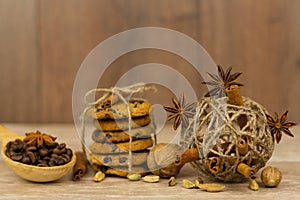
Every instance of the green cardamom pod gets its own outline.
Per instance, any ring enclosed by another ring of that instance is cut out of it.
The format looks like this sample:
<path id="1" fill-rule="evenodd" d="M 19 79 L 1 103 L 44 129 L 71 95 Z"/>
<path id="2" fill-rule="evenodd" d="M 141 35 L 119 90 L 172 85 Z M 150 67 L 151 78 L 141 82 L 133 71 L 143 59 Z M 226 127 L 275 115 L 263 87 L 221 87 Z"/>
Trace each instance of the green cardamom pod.
<path id="1" fill-rule="evenodd" d="M 249 187 L 250 189 L 255 191 L 259 190 L 259 186 L 257 182 L 255 181 L 257 180 L 252 179 L 254 180 L 250 180 Z"/>
<path id="2" fill-rule="evenodd" d="M 155 175 L 146 175 L 148 176 L 144 176 L 143 179 L 142 177 L 143 181 L 150 183 L 152 183 L 159 182 L 160 178 L 159 176 Z"/>
<path id="3" fill-rule="evenodd" d="M 104 180 L 105 178 L 105 174 L 101 171 L 99 171 L 94 175 L 93 180 L 96 182 L 100 182 Z"/>
<path id="4" fill-rule="evenodd" d="M 198 186 L 201 184 L 203 184 L 203 180 L 201 178 L 197 178 L 195 181 L 195 185 L 197 188 L 201 188 Z"/>
<path id="5" fill-rule="evenodd" d="M 182 186 L 187 189 L 190 189 L 195 188 L 195 184 L 192 182 L 186 179 L 185 178 L 182 182 Z"/>
<path id="6" fill-rule="evenodd" d="M 198 184 L 198 186 L 199 188 L 204 190 L 208 192 L 219 192 L 223 190 L 224 190 L 225 186 L 226 185 L 212 183 L 209 183 L 205 184 Z"/>
<path id="7" fill-rule="evenodd" d="M 137 181 L 141 179 L 141 175 L 139 174 L 130 174 L 126 177 L 131 181 Z"/>
<path id="8" fill-rule="evenodd" d="M 175 186 L 177 184 L 176 181 L 175 177 L 173 176 L 169 179 L 168 184 L 168 186 Z"/>

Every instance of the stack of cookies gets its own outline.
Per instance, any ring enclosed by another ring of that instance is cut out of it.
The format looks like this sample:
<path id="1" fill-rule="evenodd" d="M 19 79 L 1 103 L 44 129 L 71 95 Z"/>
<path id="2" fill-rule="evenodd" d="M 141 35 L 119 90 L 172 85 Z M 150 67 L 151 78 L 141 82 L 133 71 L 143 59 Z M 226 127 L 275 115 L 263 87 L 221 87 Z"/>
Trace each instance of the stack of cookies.
<path id="1" fill-rule="evenodd" d="M 132 173 L 144 173 L 148 171 L 147 166 L 147 158 L 149 151 L 148 149 L 153 146 L 153 141 L 152 136 L 155 132 L 155 126 L 150 116 L 151 105 L 147 100 L 141 99 L 130 99 L 128 106 L 116 96 L 109 95 L 105 100 L 89 111 L 87 115 L 92 118 L 94 127 L 96 128 L 92 134 L 93 143 L 89 147 L 90 153 L 90 161 L 91 159 L 93 169 L 103 171 L 107 174 L 122 176 L 127 176 L 129 163 L 131 159 Z M 128 111 L 128 107 L 132 118 L 129 120 Z M 131 125 L 129 134 L 129 121 Z M 131 158 L 129 152 L 129 151 L 131 151 Z M 130 135 L 131 137 L 131 143 L 130 140 Z"/>

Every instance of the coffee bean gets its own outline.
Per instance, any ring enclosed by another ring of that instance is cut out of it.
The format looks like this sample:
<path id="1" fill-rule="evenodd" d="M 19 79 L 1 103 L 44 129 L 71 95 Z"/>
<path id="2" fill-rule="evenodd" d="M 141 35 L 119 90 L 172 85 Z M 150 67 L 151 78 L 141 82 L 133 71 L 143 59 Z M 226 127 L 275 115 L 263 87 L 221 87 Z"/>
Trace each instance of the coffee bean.
<path id="1" fill-rule="evenodd" d="M 23 143 L 23 145 L 22 149 L 26 149 L 28 146 L 28 144 L 27 143 Z"/>
<path id="2" fill-rule="evenodd" d="M 31 152 L 36 151 L 37 151 L 37 148 L 34 146 L 30 146 L 26 148 L 26 151 L 33 151 Z"/>
<path id="3" fill-rule="evenodd" d="M 71 158 L 72 158 L 73 153 L 71 149 L 67 148 L 67 150 L 66 154 Z"/>
<path id="4" fill-rule="evenodd" d="M 41 157 L 39 153 L 38 152 L 34 152 L 35 157 L 37 161 L 41 159 Z"/>
<path id="5" fill-rule="evenodd" d="M 53 153 L 52 155 L 51 153 L 51 158 L 55 158 L 60 157 L 58 155 Z"/>
<path id="6" fill-rule="evenodd" d="M 71 160 L 70 159 L 69 155 L 65 154 L 64 153 L 61 157 L 64 159 L 65 163 L 67 163 Z"/>
<path id="7" fill-rule="evenodd" d="M 59 157 L 55 159 L 55 164 L 57 165 L 61 165 L 65 164 L 65 162 L 63 158 L 61 157 Z"/>
<path id="8" fill-rule="evenodd" d="M 14 151 L 19 151 L 18 145 L 15 143 L 14 142 L 11 146 L 11 149 Z"/>
<path id="9" fill-rule="evenodd" d="M 58 148 L 61 149 L 65 148 L 66 146 L 66 144 L 64 143 L 60 143 L 62 144 L 59 144 Z"/>
<path id="10" fill-rule="evenodd" d="M 40 163 L 36 166 L 41 167 L 48 167 L 48 164 L 46 163 Z"/>
<path id="11" fill-rule="evenodd" d="M 55 161 L 50 161 L 48 164 L 50 167 L 55 166 Z"/>
<path id="12" fill-rule="evenodd" d="M 60 155 L 61 153 L 60 149 L 56 148 L 54 149 L 53 150 L 53 154 L 55 154 Z"/>
<path id="13" fill-rule="evenodd" d="M 73 153 L 71 149 L 66 147 L 66 146 L 65 142 L 60 144 L 56 142 L 52 145 L 50 146 L 44 146 L 37 148 L 36 146 L 30 145 L 29 145 L 25 142 L 19 139 L 14 140 L 16 141 L 11 141 L 7 143 L 5 151 L 6 155 L 15 161 L 30 165 L 34 165 L 42 167 L 48 167 L 60 165 L 64 165 L 70 161 L 73 155 Z"/>
<path id="14" fill-rule="evenodd" d="M 24 142 L 22 140 L 18 139 L 16 140 L 15 141 L 15 145 L 16 143 L 17 147 L 19 150 L 23 148 L 23 146 Z"/>
<path id="15" fill-rule="evenodd" d="M 39 150 L 40 157 L 41 155 L 43 157 L 48 155 L 49 151 L 48 149 L 44 148 L 40 149 Z"/>
<path id="16" fill-rule="evenodd" d="M 32 164 L 35 164 L 37 161 L 36 157 L 34 153 L 30 151 L 29 151 L 25 153 L 27 154 L 26 155 L 30 158 Z"/>
<path id="17" fill-rule="evenodd" d="M 60 154 L 66 154 L 67 150 L 65 147 L 60 150 Z"/>
<path id="18" fill-rule="evenodd" d="M 11 141 L 6 144 L 6 149 L 10 149 L 12 144 L 14 143 Z"/>
<path id="19" fill-rule="evenodd" d="M 27 157 L 23 157 L 21 162 L 25 164 L 31 164 L 31 162 L 30 158 L 26 156 Z"/>
<path id="20" fill-rule="evenodd" d="M 23 155 L 21 154 L 18 155 L 17 153 L 16 155 L 12 155 L 10 158 L 15 161 L 21 161 L 23 157 Z"/>
<path id="21" fill-rule="evenodd" d="M 22 143 L 24 142 L 20 139 L 17 139 L 16 138 L 15 143 Z"/>
<path id="22" fill-rule="evenodd" d="M 43 158 L 44 161 L 49 162 L 51 158 L 48 156 L 47 156 Z"/>

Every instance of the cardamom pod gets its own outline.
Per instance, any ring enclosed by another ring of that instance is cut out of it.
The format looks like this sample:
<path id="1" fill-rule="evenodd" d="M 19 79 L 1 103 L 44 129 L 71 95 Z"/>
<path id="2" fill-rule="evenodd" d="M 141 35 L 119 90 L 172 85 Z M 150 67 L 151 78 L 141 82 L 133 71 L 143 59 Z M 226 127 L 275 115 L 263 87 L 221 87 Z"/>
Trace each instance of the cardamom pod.
<path id="1" fill-rule="evenodd" d="M 143 179 L 142 177 L 143 181 L 150 183 L 154 183 L 159 182 L 160 178 L 159 176 L 155 175 L 146 175 L 148 176 L 144 176 Z"/>
<path id="2" fill-rule="evenodd" d="M 197 188 L 198 186 L 199 188 L 204 190 L 208 192 L 219 192 L 225 189 L 225 185 L 212 183 L 209 183 L 205 184 L 198 184 Z"/>
<path id="3" fill-rule="evenodd" d="M 252 179 L 251 181 L 250 179 L 249 188 L 252 190 L 257 191 L 259 188 L 259 186 L 257 182 L 255 181 L 257 180 Z"/>
<path id="4" fill-rule="evenodd" d="M 99 171 L 94 175 L 93 180 L 96 182 L 100 182 L 104 180 L 105 178 L 105 174 L 101 171 Z"/>
<path id="5" fill-rule="evenodd" d="M 168 186 L 175 186 L 177 184 L 176 181 L 175 177 L 173 176 L 169 179 L 168 184 Z"/>
<path id="6" fill-rule="evenodd" d="M 200 186 L 198 185 L 203 184 L 203 180 L 199 177 L 195 180 L 195 185 L 198 189 L 199 187 Z"/>
<path id="7" fill-rule="evenodd" d="M 187 189 L 191 189 L 195 188 L 195 184 L 192 182 L 186 179 L 185 178 L 182 182 L 182 187 L 186 188 Z"/>
<path id="8" fill-rule="evenodd" d="M 139 174 L 130 174 L 126 177 L 131 181 L 137 181 L 141 179 L 141 175 Z"/>

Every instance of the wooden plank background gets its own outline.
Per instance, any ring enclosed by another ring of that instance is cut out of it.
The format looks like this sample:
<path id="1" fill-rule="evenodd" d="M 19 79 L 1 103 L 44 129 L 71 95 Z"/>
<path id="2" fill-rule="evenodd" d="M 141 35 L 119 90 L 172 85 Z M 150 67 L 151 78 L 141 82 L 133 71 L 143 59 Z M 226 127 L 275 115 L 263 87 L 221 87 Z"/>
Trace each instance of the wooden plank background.
<path id="1" fill-rule="evenodd" d="M 74 79 L 82 61 L 95 46 L 107 38 L 122 31 L 137 27 L 152 26 L 170 28 L 188 35 L 202 44 L 212 57 L 216 63 L 226 67 L 233 66 L 235 71 L 242 71 L 243 75 L 240 80 L 247 86 L 242 89 L 243 95 L 251 97 L 261 103 L 272 113 L 276 111 L 282 113 L 286 109 L 290 110 L 290 118 L 297 122 L 300 116 L 300 78 L 300 14 L 297 10 L 300 6 L 300 0 L 262 0 L 258 1 L 248 0 L 184 0 L 164 0 L 160 1 L 152 0 L 50 0 L 0 0 L 0 122 L 46 122 L 72 122 L 72 90 Z M 144 50 L 127 54 L 121 57 L 114 62 L 101 80 L 103 86 L 110 86 L 125 72 L 132 67 L 142 63 L 155 62 L 165 64 L 173 67 L 188 77 L 194 88 L 198 89 L 199 97 L 206 89 L 201 85 L 202 79 L 198 76 L 194 76 L 190 65 L 180 57 L 170 53 L 153 50 Z M 166 91 L 161 93 L 160 103 L 168 104 L 171 93 Z"/>

